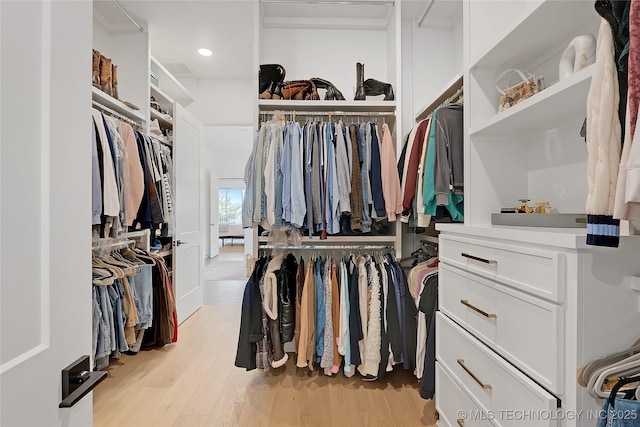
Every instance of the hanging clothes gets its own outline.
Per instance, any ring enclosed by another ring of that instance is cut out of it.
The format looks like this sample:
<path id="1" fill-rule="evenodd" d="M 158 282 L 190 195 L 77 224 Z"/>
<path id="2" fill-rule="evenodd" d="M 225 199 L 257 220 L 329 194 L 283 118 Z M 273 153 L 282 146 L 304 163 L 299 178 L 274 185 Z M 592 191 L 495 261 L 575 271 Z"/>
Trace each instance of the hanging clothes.
<path id="1" fill-rule="evenodd" d="M 121 353 L 134 354 L 141 349 L 143 334 L 147 337 L 150 343 L 148 347 L 157 347 L 177 341 L 177 318 L 170 280 L 164 260 L 144 251 L 135 252 L 129 249 L 121 249 L 108 254 L 96 255 L 92 258 L 93 294 L 93 334 L 94 364 L 96 369 L 102 369 L 109 365 L 109 357 L 118 357 Z"/>
<path id="2" fill-rule="evenodd" d="M 619 99 L 617 70 L 614 55 L 614 41 L 610 24 L 603 18 L 598 34 L 595 67 L 587 102 L 587 116 L 588 192 L 586 205 L 587 221 L 587 245 L 617 247 L 619 242 L 619 220 L 613 218 L 614 200 L 621 150 L 621 125 L 616 109 Z"/>
<path id="3" fill-rule="evenodd" d="M 348 127 L 341 122 L 309 122 L 302 124 L 275 119 L 262 124 L 256 136 L 251 154 L 245 165 L 245 180 L 247 195 L 243 202 L 243 227 L 261 225 L 269 231 L 274 227 L 294 227 L 311 237 L 315 234 L 327 235 L 358 233 L 369 233 L 372 229 L 372 218 L 393 222 L 397 213 L 399 178 L 394 166 L 396 159 L 390 130 L 385 123 L 381 129 L 374 123 L 352 124 Z"/>
<path id="4" fill-rule="evenodd" d="M 236 365 L 248 369 L 270 369 L 282 367 L 288 358 L 282 350 L 282 344 L 290 335 L 295 344 L 295 365 L 313 370 L 315 364 L 319 364 L 324 374 L 331 377 L 342 369 L 348 378 L 358 372 L 364 381 L 376 381 L 400 363 L 406 369 L 416 369 L 416 343 L 418 307 L 409 290 L 407 281 L 398 263 L 391 255 L 361 254 L 337 258 L 330 255 L 298 260 L 291 254 L 280 253 L 272 257 L 260 257 L 246 286 L 243 301 Z M 287 311 L 297 314 L 294 322 L 285 315 Z M 263 290 L 258 289 L 263 281 Z"/>

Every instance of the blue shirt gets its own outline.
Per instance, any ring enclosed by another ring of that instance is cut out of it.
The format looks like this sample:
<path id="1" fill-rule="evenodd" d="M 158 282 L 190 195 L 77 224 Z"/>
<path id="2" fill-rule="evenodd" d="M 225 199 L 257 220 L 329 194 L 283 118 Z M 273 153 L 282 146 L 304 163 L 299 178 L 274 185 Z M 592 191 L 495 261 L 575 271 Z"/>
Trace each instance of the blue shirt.
<path id="1" fill-rule="evenodd" d="M 336 234 L 340 232 L 340 225 L 339 220 L 340 216 L 339 209 L 339 203 L 340 199 L 337 174 L 335 146 L 333 140 L 333 123 L 327 123 L 325 127 L 326 162 L 325 166 L 326 170 L 326 212 L 327 232 L 330 234 Z"/>
<path id="2" fill-rule="evenodd" d="M 289 126 L 291 157 L 290 180 L 290 207 L 291 215 L 289 220 L 294 226 L 299 228 L 303 226 L 306 212 L 304 177 L 303 170 L 303 148 L 302 131 L 298 123 L 292 122 Z"/>
<path id="3" fill-rule="evenodd" d="M 280 164 L 280 168 L 282 175 L 282 218 L 286 224 L 291 221 L 291 165 L 292 161 L 291 156 L 292 156 L 291 149 L 291 133 L 292 135 L 291 123 L 288 123 L 284 130 L 284 139 L 283 150 Z"/>

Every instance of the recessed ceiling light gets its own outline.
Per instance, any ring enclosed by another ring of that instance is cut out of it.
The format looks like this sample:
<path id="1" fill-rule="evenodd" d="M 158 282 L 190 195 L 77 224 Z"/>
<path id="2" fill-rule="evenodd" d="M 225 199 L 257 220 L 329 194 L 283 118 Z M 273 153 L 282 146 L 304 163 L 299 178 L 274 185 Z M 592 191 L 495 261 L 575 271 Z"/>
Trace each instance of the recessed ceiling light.
<path id="1" fill-rule="evenodd" d="M 198 53 L 202 55 L 203 56 L 210 56 L 212 55 L 212 51 L 208 49 L 204 48 L 200 48 L 202 49 L 198 49 Z"/>

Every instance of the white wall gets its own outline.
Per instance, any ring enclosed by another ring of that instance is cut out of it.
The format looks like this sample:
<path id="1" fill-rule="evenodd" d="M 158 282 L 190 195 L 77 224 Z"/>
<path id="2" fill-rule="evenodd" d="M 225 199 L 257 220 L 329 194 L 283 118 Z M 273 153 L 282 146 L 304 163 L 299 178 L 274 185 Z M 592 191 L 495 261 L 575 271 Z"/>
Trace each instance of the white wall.
<path id="1" fill-rule="evenodd" d="M 252 126 L 205 126 L 204 135 L 204 144 L 213 154 L 213 165 L 217 173 L 220 178 L 244 178 L 244 169 L 252 148 L 254 134 Z"/>
<path id="2" fill-rule="evenodd" d="M 333 83 L 342 93 L 347 100 L 353 100 L 356 86 L 356 62 L 364 63 L 364 79 L 373 78 L 388 83 L 387 31 L 344 30 L 284 29 L 266 28 L 262 34 L 262 54 L 260 60 L 262 64 L 275 63 L 282 65 L 286 71 L 286 80 L 308 79 L 312 77 L 320 77 Z"/>
<path id="3" fill-rule="evenodd" d="M 244 188 L 244 172 L 246 163 L 252 149 L 254 133 L 252 126 L 204 126 L 201 174 L 203 182 L 202 204 L 203 208 L 201 213 L 204 235 L 205 259 L 210 258 L 211 254 L 210 240 L 211 236 L 210 220 L 212 203 L 218 203 L 218 196 L 211 193 L 211 179 L 217 179 L 219 189 L 230 184 L 230 188 Z M 245 244 L 250 246 L 252 242 L 245 239 Z"/>
<path id="4" fill-rule="evenodd" d="M 475 18 L 469 23 L 470 28 L 469 33 L 470 60 L 473 62 L 500 38 L 504 35 L 506 28 L 516 21 L 518 16 L 522 16 L 530 8 L 534 7 L 539 1 L 534 0 L 520 1 L 508 1 L 500 0 L 486 1 L 473 1 L 469 2 L 470 10 L 470 15 Z"/>
<path id="5" fill-rule="evenodd" d="M 202 238 L 203 258 L 205 260 L 211 257 L 211 247 L 210 243 L 211 229 L 210 225 L 211 209 L 211 176 L 217 176 L 214 163 L 215 154 L 205 143 L 201 144 L 201 196 L 201 216 L 200 214 L 201 222 Z M 206 129 L 205 131 L 205 139 L 206 137 Z"/>
<path id="6" fill-rule="evenodd" d="M 195 101 L 186 108 L 206 125 L 237 125 L 244 126 L 253 125 L 256 121 L 254 114 L 254 103 L 258 96 L 255 92 L 255 82 L 251 80 L 190 80 L 182 79 L 181 82 L 189 92 L 193 94 Z"/>

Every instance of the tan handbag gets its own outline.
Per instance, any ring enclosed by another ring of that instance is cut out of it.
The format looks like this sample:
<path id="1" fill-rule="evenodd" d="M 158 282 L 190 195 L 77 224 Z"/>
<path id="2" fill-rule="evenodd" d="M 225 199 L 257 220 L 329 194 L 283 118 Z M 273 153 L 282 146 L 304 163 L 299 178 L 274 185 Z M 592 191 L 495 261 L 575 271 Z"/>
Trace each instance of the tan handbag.
<path id="1" fill-rule="evenodd" d="M 545 84 L 544 77 L 533 75 L 524 70 L 514 69 L 506 69 L 496 80 L 496 87 L 499 93 L 498 108 L 499 113 L 517 104 L 523 100 L 544 89 Z M 514 77 L 518 79 L 514 85 Z"/>

